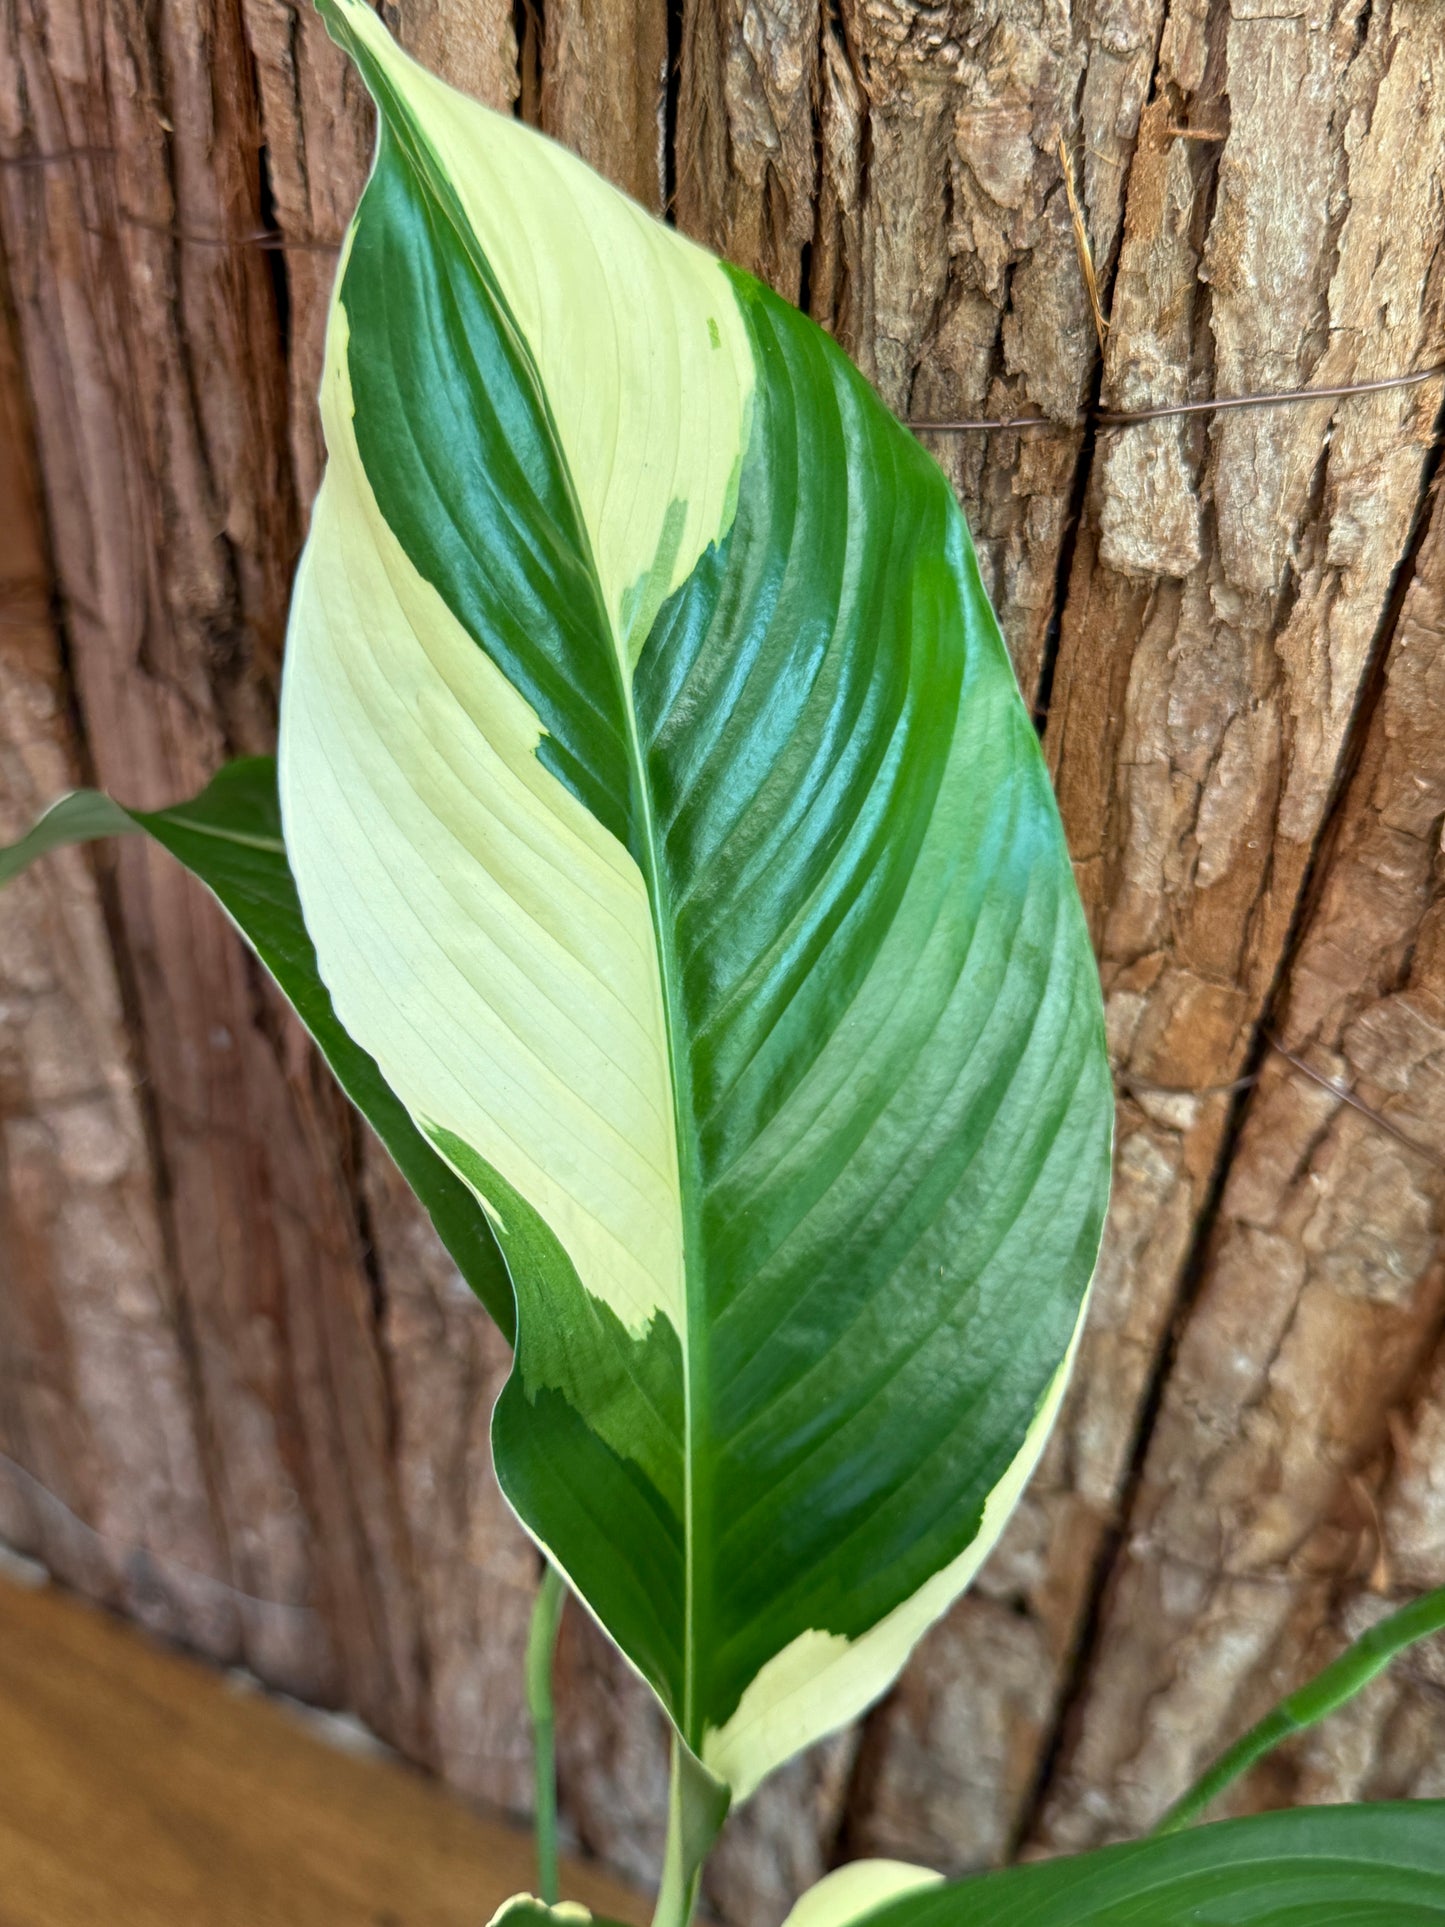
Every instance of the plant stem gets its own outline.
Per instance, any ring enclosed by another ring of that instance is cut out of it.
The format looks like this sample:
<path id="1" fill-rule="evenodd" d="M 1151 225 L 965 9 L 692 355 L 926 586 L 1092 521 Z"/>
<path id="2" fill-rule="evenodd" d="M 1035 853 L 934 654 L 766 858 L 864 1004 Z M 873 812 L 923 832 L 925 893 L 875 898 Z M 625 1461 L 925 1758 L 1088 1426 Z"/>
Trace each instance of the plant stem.
<path id="1" fill-rule="evenodd" d="M 1444 1586 L 1426 1594 L 1373 1626 L 1312 1680 L 1285 1699 L 1231 1747 L 1205 1773 L 1166 1813 L 1153 1830 L 1154 1835 L 1170 1833 L 1193 1823 L 1218 1794 L 1283 1740 L 1313 1725 L 1344 1704 L 1383 1670 L 1401 1650 L 1445 1628 L 1445 1590 Z"/>
<path id="2" fill-rule="evenodd" d="M 686 1829 L 679 1773 L 679 1740 L 673 1738 L 667 1831 L 662 1877 L 651 1927 L 689 1927 L 696 1900 L 698 1875 L 696 1867 L 689 1872 L 685 1840 Z"/>
<path id="3" fill-rule="evenodd" d="M 560 1573 L 549 1561 L 546 1565 L 531 1617 L 525 1660 L 526 1699 L 533 1729 L 535 1773 L 535 1833 L 539 1898 L 551 1906 L 560 1898 L 558 1865 L 555 1736 L 552 1675 L 555 1650 L 566 1589 Z"/>
<path id="4" fill-rule="evenodd" d="M 662 1877 L 651 1927 L 689 1927 L 696 1900 L 703 1862 L 725 1819 L 728 1806 L 728 1790 L 712 1778 L 674 1733 L 672 1744 L 667 1832 Z"/>

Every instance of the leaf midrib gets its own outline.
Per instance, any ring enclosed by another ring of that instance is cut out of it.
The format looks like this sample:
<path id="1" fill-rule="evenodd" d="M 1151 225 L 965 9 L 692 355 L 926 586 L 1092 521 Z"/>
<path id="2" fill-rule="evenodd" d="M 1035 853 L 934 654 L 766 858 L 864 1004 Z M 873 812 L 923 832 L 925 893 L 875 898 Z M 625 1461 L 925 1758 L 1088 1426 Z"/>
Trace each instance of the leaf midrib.
<path id="1" fill-rule="evenodd" d="M 244 833 L 187 818 L 173 810 L 164 810 L 159 812 L 132 812 L 137 821 L 144 822 L 148 816 L 155 821 L 162 821 L 172 828 L 207 837 L 223 842 L 283 857 L 288 854 L 282 839 Z"/>
<path id="2" fill-rule="evenodd" d="M 607 637 L 626 729 L 626 750 L 634 834 L 640 849 L 634 855 L 646 885 L 656 947 L 674 1117 L 683 1271 L 683 1329 L 678 1333 L 683 1369 L 684 1622 L 682 1644 L 682 1700 L 677 1723 L 687 1744 L 697 1753 L 701 1745 L 698 1623 L 705 1509 L 700 1492 L 707 1421 L 705 1278 L 701 1262 L 700 1160 L 691 1102 L 692 1079 L 680 990 L 680 973 L 670 901 L 645 752 L 640 739 L 627 646 L 608 610 L 591 537 L 562 440 L 534 355 L 448 182 L 445 168 L 407 105 L 339 14 L 326 7 L 376 96 L 383 115 L 457 238 L 485 293 L 498 308 L 527 370 L 566 490 L 587 573 L 596 597 L 596 618 Z"/>
<path id="3" fill-rule="evenodd" d="M 638 866 L 647 889 L 658 967 L 673 1113 L 681 1235 L 683 1302 L 679 1339 L 683 1378 L 683 1502 L 684 1592 L 681 1701 L 677 1721 L 686 1745 L 700 1754 L 702 1735 L 698 1702 L 700 1641 L 698 1633 L 705 1518 L 700 1492 L 709 1409 L 706 1368 L 708 1330 L 701 1234 L 701 1175 L 674 921 L 646 754 L 640 737 L 627 644 L 606 606 L 592 540 L 539 371 L 519 330 L 538 398 L 555 441 L 560 467 L 573 507 L 587 572 L 596 593 L 598 618 L 610 641 L 612 662 L 626 728 L 626 750 Z"/>
<path id="4" fill-rule="evenodd" d="M 698 1635 L 705 1518 L 700 1492 L 709 1409 L 706 1371 L 707 1311 L 701 1237 L 701 1174 L 675 927 L 646 754 L 640 737 L 628 644 L 608 610 L 591 536 L 546 390 L 524 334 L 515 331 L 531 373 L 538 403 L 551 434 L 574 517 L 586 570 L 595 592 L 597 618 L 610 643 L 611 659 L 624 720 L 633 830 L 639 848 L 634 854 L 647 890 L 658 965 L 677 1158 L 683 1289 L 682 1328 L 678 1333 L 683 1373 L 683 1503 L 684 1591 L 681 1704 L 677 1722 L 687 1745 L 698 1754 L 702 1738 L 698 1700 L 700 1642 Z M 494 295 L 507 310 L 500 288 Z"/>
<path id="5" fill-rule="evenodd" d="M 639 821 L 637 825 L 657 953 L 673 1106 L 682 1241 L 683 1329 L 679 1334 L 682 1360 L 684 1405 L 683 1472 L 684 1615 L 681 1726 L 684 1739 L 696 1753 L 701 1745 L 697 1706 L 699 1574 L 702 1542 L 698 1474 L 703 1458 L 701 1447 L 707 1410 L 705 1369 L 707 1329 L 704 1274 L 701 1262 L 701 1185 L 696 1128 L 692 1123 L 691 1068 L 685 1038 L 674 927 L 646 760 L 639 736 L 628 661 L 620 639 L 610 624 L 626 720 L 629 769 Z"/>

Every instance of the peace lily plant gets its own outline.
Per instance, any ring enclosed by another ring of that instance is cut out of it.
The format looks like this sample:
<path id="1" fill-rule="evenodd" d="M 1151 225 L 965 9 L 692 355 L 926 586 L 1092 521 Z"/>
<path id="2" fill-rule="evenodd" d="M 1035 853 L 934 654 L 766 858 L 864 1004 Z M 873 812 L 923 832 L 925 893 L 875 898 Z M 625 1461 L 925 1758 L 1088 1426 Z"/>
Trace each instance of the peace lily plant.
<path id="1" fill-rule="evenodd" d="M 329 460 L 294 592 L 277 759 L 234 762 L 190 802 L 146 813 L 89 792 L 63 798 L 4 860 L 7 873 L 59 843 L 143 829 L 180 859 L 225 905 L 425 1204 L 462 1273 L 515 1347 L 491 1431 L 500 1485 L 548 1561 L 527 1667 L 538 1736 L 542 1898 L 506 1910 L 543 1919 L 556 1899 L 549 1672 L 564 1580 L 650 1685 L 672 1724 L 674 1773 L 658 1927 L 682 1927 L 723 1816 L 772 1770 L 876 1699 L 978 1568 L 1027 1480 L 1057 1409 L 1085 1310 L 1107 1193 L 1112 1110 L 1099 989 L 1053 799 L 959 510 L 943 475 L 824 333 L 761 285 L 655 221 L 558 146 L 451 91 L 400 53 L 364 0 L 319 0 L 379 107 L 379 149 L 338 270 L 321 398 Z M 795 1927 L 967 1927 L 967 1923 L 1445 1921 L 1445 1802 L 1280 1813 L 956 1883 L 887 1862 L 846 1867 L 799 1903 Z M 1442 1616 L 1435 1599 L 1280 1714 L 1292 1731 Z"/>

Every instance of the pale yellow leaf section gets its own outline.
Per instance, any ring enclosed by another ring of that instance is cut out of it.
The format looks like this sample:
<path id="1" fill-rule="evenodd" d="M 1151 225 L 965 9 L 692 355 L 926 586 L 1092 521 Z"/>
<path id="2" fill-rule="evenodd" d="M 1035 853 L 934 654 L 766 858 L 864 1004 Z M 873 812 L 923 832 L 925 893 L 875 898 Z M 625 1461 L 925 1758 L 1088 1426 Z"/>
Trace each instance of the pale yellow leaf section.
<path id="1" fill-rule="evenodd" d="M 681 1331 L 683 1296 L 679 1177 L 659 968 L 646 884 L 632 856 L 538 760 L 539 718 L 411 563 L 379 511 L 354 439 L 345 311 L 338 303 L 331 324 L 321 403 L 330 459 L 296 584 L 283 689 L 280 783 L 286 843 L 321 971 L 345 1027 L 370 1053 L 416 1120 L 450 1129 L 499 1171 L 542 1216 L 568 1252 L 584 1285 L 639 1335 L 659 1307 Z"/>
<path id="2" fill-rule="evenodd" d="M 364 0 L 338 0 L 352 30 L 383 65 L 450 180 L 539 372 L 594 551 L 594 560 L 619 644 L 634 665 L 661 601 L 690 576 L 700 555 L 730 527 L 754 377 L 751 345 L 731 286 L 716 259 L 662 224 L 555 143 L 513 119 L 485 109 L 431 75 L 400 51 Z"/>
<path id="3" fill-rule="evenodd" d="M 899 1861 L 876 1859 L 852 1862 L 828 1874 L 803 1894 L 786 1918 L 783 1927 L 845 1927 L 904 1895 L 941 1884 L 943 1877 L 936 1872 Z"/>
<path id="4" fill-rule="evenodd" d="M 1087 1299 L 1067 1352 L 1015 1458 L 987 1498 L 978 1535 L 959 1556 L 856 1640 L 818 1629 L 801 1634 L 766 1663 L 748 1685 L 734 1713 L 722 1727 L 705 1733 L 700 1756 L 709 1770 L 732 1787 L 735 1802 L 740 1802 L 776 1767 L 829 1732 L 845 1726 L 880 1696 L 898 1675 L 918 1640 L 965 1590 L 1001 1534 L 1034 1469 L 1058 1413 L 1083 1330 Z"/>

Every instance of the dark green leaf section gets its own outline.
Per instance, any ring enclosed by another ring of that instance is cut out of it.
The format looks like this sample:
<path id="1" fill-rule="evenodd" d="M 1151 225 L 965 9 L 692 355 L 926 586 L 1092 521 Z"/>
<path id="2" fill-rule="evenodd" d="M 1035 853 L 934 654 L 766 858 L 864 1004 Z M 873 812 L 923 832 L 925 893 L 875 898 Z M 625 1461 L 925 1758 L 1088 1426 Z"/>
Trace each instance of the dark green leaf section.
<path id="1" fill-rule="evenodd" d="M 518 1313 L 517 1362 L 493 1414 L 493 1451 L 506 1494 L 576 1584 L 575 1562 L 581 1561 L 586 1578 L 584 1598 L 605 1625 L 628 1627 L 628 1653 L 673 1707 L 680 1709 L 684 1612 L 683 1486 L 680 1442 L 684 1425 L 682 1359 L 678 1335 L 663 1317 L 655 1316 L 641 1341 L 630 1336 L 614 1313 L 585 1291 L 570 1260 L 548 1226 L 491 1165 L 448 1130 L 431 1129 L 437 1148 L 495 1205 L 495 1232 L 515 1284 Z M 606 1556 L 607 1534 L 613 1523 L 630 1534 Z"/>
<path id="2" fill-rule="evenodd" d="M 326 15 L 377 96 L 383 119 L 375 166 L 361 203 L 341 288 L 357 445 L 378 505 L 414 563 L 473 637 L 533 705 L 546 731 L 537 754 L 638 858 L 624 716 L 613 647 L 587 543 L 536 368 L 423 134 L 381 70 L 333 12 Z M 612 1312 L 584 1290 L 571 1261 L 543 1220 L 469 1145 L 432 1125 L 432 1142 L 494 1203 L 518 1309 L 517 1365 L 493 1415 L 493 1458 L 506 1496 L 682 1722 L 686 1582 L 683 1371 L 679 1335 L 662 1319 L 635 1341 Z"/>
<path id="3" fill-rule="evenodd" d="M 1445 1920 L 1445 1801 L 1305 1808 L 1259 1816 L 923 1890 L 873 1911 L 850 1927 L 967 1927 L 1436 1927 Z"/>
<path id="4" fill-rule="evenodd" d="M 479 267 L 473 238 L 428 188 L 403 143 L 384 126 L 340 291 L 349 327 L 349 360 L 357 441 L 378 505 L 417 568 L 535 709 L 546 730 L 539 757 L 635 855 L 624 698 L 585 533 L 534 368 L 493 279 Z"/>
<path id="5" fill-rule="evenodd" d="M 98 792 L 77 792 L 58 801 L 20 842 L 0 852 L 0 884 L 33 860 L 62 845 L 140 830 L 146 831 L 212 890 L 291 1003 L 351 1101 L 375 1129 L 425 1208 L 462 1274 L 510 1339 L 515 1318 L 508 1277 L 481 1209 L 467 1189 L 420 1134 L 370 1056 L 351 1040 L 336 1018 L 305 926 L 283 843 L 273 759 L 240 759 L 224 767 L 195 799 L 158 812 L 128 811 Z"/>
<path id="6" fill-rule="evenodd" d="M 1107 1179 L 1111 1108 L 1095 976 L 1049 787 L 955 502 L 940 472 L 823 333 L 750 277 L 731 271 L 759 373 L 733 531 L 664 609 L 637 668 L 636 699 L 658 825 L 689 1057 L 700 1208 L 692 1290 L 706 1370 L 694 1382 L 698 1548 L 696 1701 L 719 1723 L 766 1659 L 811 1627 L 857 1638 L 968 1547 L 1066 1349 L 1094 1261 Z"/>
<path id="7" fill-rule="evenodd" d="M 458 1142 L 444 1149 L 496 1204 L 519 1302 L 519 1365 L 495 1417 L 495 1462 L 508 1495 L 699 1747 L 767 1661 L 810 1628 L 857 1639 L 969 1546 L 1064 1357 L 1094 1262 L 1107 1187 L 1111 1107 L 1097 980 L 1046 775 L 947 480 L 824 334 L 745 275 L 731 277 L 753 344 L 756 386 L 733 527 L 659 612 L 629 691 L 618 688 L 589 553 L 533 361 L 407 110 L 371 71 L 387 125 L 343 282 L 358 445 L 378 503 L 420 572 L 536 709 L 547 733 L 538 754 L 636 854 L 651 889 L 674 1054 L 687 1261 L 685 1331 L 658 1319 L 636 1336 L 590 1298 L 548 1227 Z M 641 765 L 630 766 L 625 701 L 633 702 Z"/>

